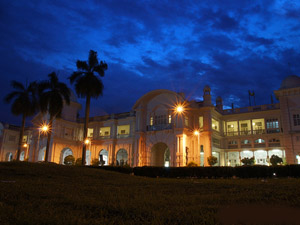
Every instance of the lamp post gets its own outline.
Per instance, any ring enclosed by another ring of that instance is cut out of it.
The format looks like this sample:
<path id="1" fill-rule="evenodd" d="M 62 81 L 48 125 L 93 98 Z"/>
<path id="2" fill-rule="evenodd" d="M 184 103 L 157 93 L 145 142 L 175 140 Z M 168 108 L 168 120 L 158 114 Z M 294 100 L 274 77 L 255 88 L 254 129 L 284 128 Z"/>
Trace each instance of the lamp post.
<path id="1" fill-rule="evenodd" d="M 40 151 L 39 150 L 40 144 L 39 141 L 40 143 L 40 137 L 41 133 L 46 134 L 49 130 L 49 125 L 47 124 L 43 124 L 42 126 L 38 128 L 38 137 L 36 150 Z M 33 154 L 33 163 L 35 160 L 35 154 Z M 34 153 L 36 152 L 35 150 Z"/>
<path id="2" fill-rule="evenodd" d="M 200 139 L 200 134 L 199 130 L 195 130 L 194 133 L 195 136 L 197 136 L 197 143 L 199 147 L 199 167 L 201 164 L 201 154 Z"/>
<path id="3" fill-rule="evenodd" d="M 29 144 L 25 143 L 24 143 L 23 147 L 26 148 L 24 159 L 25 161 L 28 157 L 28 156 L 29 150 L 28 152 L 29 148 Z"/>

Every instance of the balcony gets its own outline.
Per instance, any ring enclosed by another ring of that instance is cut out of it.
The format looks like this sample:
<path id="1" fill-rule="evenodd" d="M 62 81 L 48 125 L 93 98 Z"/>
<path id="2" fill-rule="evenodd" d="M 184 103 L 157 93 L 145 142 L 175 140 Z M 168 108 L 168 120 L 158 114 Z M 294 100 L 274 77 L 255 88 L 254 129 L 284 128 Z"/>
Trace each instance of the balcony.
<path id="1" fill-rule="evenodd" d="M 173 124 L 171 123 L 167 124 L 163 124 L 151 125 L 147 125 L 147 131 L 155 131 L 168 130 L 173 128 Z"/>
<path id="2" fill-rule="evenodd" d="M 102 135 L 98 137 L 100 137 L 100 139 L 109 139 L 110 137 L 110 135 Z"/>
<path id="3" fill-rule="evenodd" d="M 130 134 L 117 134 L 117 138 L 126 138 L 130 137 Z"/>

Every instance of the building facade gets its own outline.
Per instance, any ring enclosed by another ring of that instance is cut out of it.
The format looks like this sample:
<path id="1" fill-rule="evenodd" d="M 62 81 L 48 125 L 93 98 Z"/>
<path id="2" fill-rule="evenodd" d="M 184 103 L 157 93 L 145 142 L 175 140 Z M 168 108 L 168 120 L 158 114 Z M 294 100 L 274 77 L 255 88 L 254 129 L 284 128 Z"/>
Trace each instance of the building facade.
<path id="1" fill-rule="evenodd" d="M 283 80 L 279 90 L 274 91 L 278 103 L 241 108 L 223 109 L 222 99 L 218 97 L 215 104 L 212 103 L 210 87 L 206 86 L 203 91 L 203 101 L 199 102 L 186 100 L 184 94 L 166 90 L 154 90 L 141 97 L 132 108 L 132 112 L 92 117 L 89 122 L 87 151 L 86 156 L 88 166 L 94 159 L 98 159 L 106 165 L 155 166 L 172 166 L 176 167 L 185 166 L 192 161 L 202 166 L 208 166 L 207 158 L 212 155 L 218 158 L 217 166 L 233 166 L 242 165 L 241 159 L 254 157 L 256 165 L 269 165 L 269 160 L 272 155 L 276 155 L 282 158 L 285 163 L 292 164 L 300 164 L 300 78 L 296 76 L 290 76 Z M 76 117 L 81 106 L 77 102 L 75 95 L 72 95 L 70 106 L 65 106 L 61 118 L 54 121 L 53 126 L 53 135 L 50 145 L 49 161 L 63 164 L 65 156 L 72 155 L 76 158 L 81 158 L 83 141 L 83 120 Z M 44 160 L 45 155 L 46 137 L 38 128 L 42 122 L 48 120 L 45 115 L 38 114 L 32 121 L 36 126 L 26 130 L 24 137 L 24 148 L 21 153 L 22 159 L 35 162 Z M 7 128 L 1 128 L 1 161 L 10 161 L 16 153 L 17 141 L 13 145 L 12 136 L 18 136 L 18 131 Z M 178 110 L 178 106 L 183 107 Z"/>

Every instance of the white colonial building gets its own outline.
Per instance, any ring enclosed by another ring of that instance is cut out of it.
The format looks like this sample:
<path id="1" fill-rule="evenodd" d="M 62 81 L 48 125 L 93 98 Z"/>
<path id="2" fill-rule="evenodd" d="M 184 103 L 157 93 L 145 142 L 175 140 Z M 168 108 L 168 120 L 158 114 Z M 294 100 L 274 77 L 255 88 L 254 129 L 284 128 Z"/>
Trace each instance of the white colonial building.
<path id="1" fill-rule="evenodd" d="M 91 117 L 89 122 L 88 137 L 90 141 L 87 148 L 87 164 L 91 163 L 93 159 L 99 159 L 107 164 L 138 166 L 186 166 L 188 162 L 194 161 L 199 165 L 207 165 L 207 157 L 213 155 L 217 157 L 218 161 L 217 165 L 224 166 L 232 166 L 241 165 L 241 159 L 254 156 L 256 164 L 269 165 L 269 158 L 273 155 L 277 155 L 283 158 L 285 162 L 291 164 L 300 163 L 300 78 L 296 76 L 289 76 L 283 81 L 279 90 L 273 91 L 280 103 L 241 108 L 229 109 L 223 109 L 222 99 L 218 97 L 214 105 L 211 100 L 210 88 L 206 86 L 203 92 L 203 102 L 188 101 L 182 93 L 178 93 L 168 90 L 155 90 L 148 93 L 137 100 L 131 112 L 101 116 Z M 61 119 L 55 119 L 53 127 L 53 136 L 50 147 L 49 161 L 62 164 L 65 157 L 71 154 L 76 158 L 80 158 L 82 153 L 83 137 L 83 119 L 77 119 L 77 114 L 81 107 L 73 94 L 70 106 L 65 106 Z M 32 121 L 36 126 L 26 130 L 24 137 L 24 148 L 21 154 L 22 160 L 27 159 L 34 162 L 44 160 L 46 142 L 46 138 L 38 128 L 47 118 L 39 113 Z M 18 128 L 0 124 L 1 144 L 0 161 L 11 161 L 16 152 L 18 135 Z M 177 105 L 183 107 L 181 112 L 176 110 Z"/>

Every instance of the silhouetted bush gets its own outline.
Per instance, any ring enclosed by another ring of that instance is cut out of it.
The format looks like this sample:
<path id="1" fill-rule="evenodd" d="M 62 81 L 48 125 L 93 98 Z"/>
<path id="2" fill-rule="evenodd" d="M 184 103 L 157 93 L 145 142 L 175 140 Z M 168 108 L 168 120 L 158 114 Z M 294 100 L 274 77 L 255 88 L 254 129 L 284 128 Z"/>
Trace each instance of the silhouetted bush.
<path id="1" fill-rule="evenodd" d="M 74 165 L 75 163 L 75 159 L 73 155 L 69 155 L 65 157 L 64 160 L 64 164 L 67 165 Z"/>

